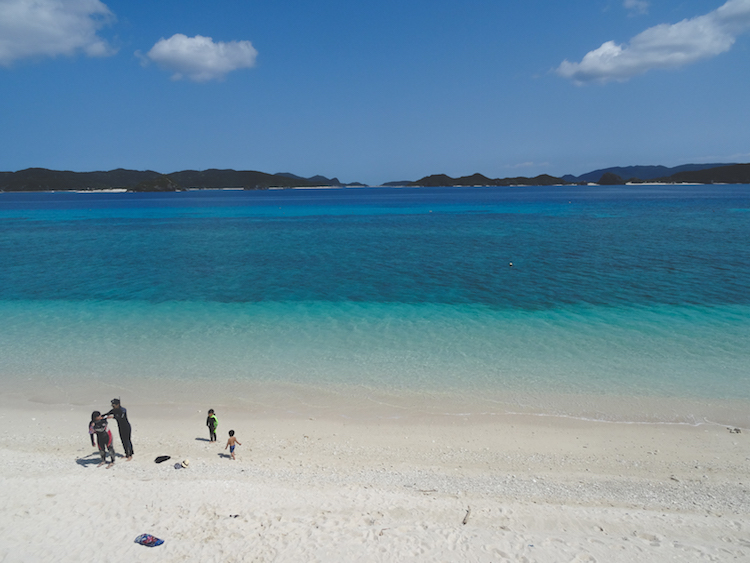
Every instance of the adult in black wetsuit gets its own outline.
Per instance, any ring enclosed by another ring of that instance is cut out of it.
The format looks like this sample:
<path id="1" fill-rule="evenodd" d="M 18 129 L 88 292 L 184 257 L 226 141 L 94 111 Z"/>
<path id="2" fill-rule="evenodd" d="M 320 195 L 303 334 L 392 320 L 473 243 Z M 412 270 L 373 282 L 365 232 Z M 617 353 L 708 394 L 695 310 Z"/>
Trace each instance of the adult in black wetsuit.
<path id="1" fill-rule="evenodd" d="M 124 450 L 126 458 L 128 461 L 132 460 L 133 452 L 133 448 L 131 440 L 131 435 L 132 429 L 127 417 L 127 409 L 121 406 L 120 399 L 115 398 L 111 401 L 112 409 L 104 415 L 105 417 L 114 418 L 118 424 L 119 433 Z"/>

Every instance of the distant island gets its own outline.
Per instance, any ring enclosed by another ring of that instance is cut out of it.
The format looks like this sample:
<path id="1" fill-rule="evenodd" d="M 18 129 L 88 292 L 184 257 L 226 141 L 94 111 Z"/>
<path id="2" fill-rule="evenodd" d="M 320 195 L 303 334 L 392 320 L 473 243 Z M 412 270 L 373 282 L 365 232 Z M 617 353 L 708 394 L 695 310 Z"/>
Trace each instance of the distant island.
<path id="1" fill-rule="evenodd" d="M 491 179 L 479 174 L 457 178 L 441 175 L 428 176 L 415 182 L 392 182 L 385 185 L 430 186 L 540 186 L 584 184 L 614 185 L 652 183 L 677 184 L 681 183 L 698 184 L 716 184 L 720 183 L 739 184 L 750 184 L 750 164 L 689 164 L 671 168 L 660 166 L 644 166 L 616 167 L 597 170 L 578 176 L 567 175 L 560 177 L 542 175 L 531 178 L 519 177 Z"/>
<path id="2" fill-rule="evenodd" d="M 234 188 L 254 190 L 260 189 L 326 186 L 344 186 L 336 178 L 330 179 L 320 176 L 307 179 L 286 173 L 270 174 L 254 171 L 243 171 L 211 169 L 203 171 L 186 170 L 169 174 L 163 174 L 153 171 L 141 171 L 118 169 L 110 171 L 88 172 L 57 171 L 40 168 L 32 168 L 16 172 L 0 172 L 0 191 L 90 191 L 120 189 L 137 192 L 165 192 L 189 189 L 207 189 Z"/>
<path id="3" fill-rule="evenodd" d="M 331 179 L 321 176 L 306 178 L 289 173 L 268 174 L 263 172 L 210 169 L 202 171 L 189 170 L 165 174 L 156 172 L 119 169 L 109 171 L 89 172 L 55 171 L 42 168 L 31 168 L 15 172 L 0 172 L 0 191 L 11 192 L 124 190 L 136 192 L 170 192 L 191 189 L 238 189 L 253 190 L 277 188 L 366 186 L 358 182 L 343 184 L 335 177 Z M 533 177 L 490 178 L 479 174 L 455 178 L 442 174 L 431 175 L 415 181 L 387 182 L 384 186 L 436 187 L 441 186 L 543 186 L 583 184 L 615 185 L 647 183 L 686 184 L 750 184 L 750 164 L 688 164 L 671 168 L 660 166 L 635 166 L 600 169 L 579 176 L 567 175 L 556 177 L 545 174 Z"/>

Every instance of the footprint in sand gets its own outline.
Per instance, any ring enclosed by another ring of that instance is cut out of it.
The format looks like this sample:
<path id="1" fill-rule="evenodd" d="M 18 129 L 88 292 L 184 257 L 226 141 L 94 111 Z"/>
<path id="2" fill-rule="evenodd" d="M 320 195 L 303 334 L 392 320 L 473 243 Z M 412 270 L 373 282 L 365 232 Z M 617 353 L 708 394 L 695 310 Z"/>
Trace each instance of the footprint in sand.
<path id="1" fill-rule="evenodd" d="M 657 547 L 661 545 L 661 540 L 655 535 L 643 532 L 639 533 L 634 532 L 634 535 L 640 539 L 650 543 L 651 546 Z"/>
<path id="2" fill-rule="evenodd" d="M 679 542 L 674 542 L 673 545 L 674 549 L 679 549 L 687 553 L 695 554 L 696 555 L 702 557 L 706 555 L 702 550 L 695 547 L 686 545 Z"/>
<path id="3" fill-rule="evenodd" d="M 558 544 L 564 544 L 566 543 L 563 539 L 554 537 L 550 537 L 552 538 L 548 538 L 542 542 L 543 547 L 544 546 L 548 546 Z"/>

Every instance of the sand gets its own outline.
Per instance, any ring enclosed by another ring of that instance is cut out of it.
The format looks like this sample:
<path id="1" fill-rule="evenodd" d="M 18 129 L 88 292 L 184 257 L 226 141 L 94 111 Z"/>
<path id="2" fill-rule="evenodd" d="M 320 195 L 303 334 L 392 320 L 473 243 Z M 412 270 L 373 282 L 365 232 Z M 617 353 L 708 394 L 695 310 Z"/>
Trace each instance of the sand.
<path id="1" fill-rule="evenodd" d="M 750 561 L 750 431 L 732 432 L 724 425 L 628 424 L 515 414 L 482 417 L 436 416 L 385 420 L 275 414 L 271 417 L 214 404 L 220 421 L 218 443 L 208 443 L 204 408 L 187 404 L 156 407 L 123 399 L 133 424 L 134 460 L 119 457 L 112 468 L 97 467 L 99 458 L 86 433 L 91 410 L 106 408 L 108 396 L 100 404 L 50 405 L 27 402 L 0 405 L 0 562 L 90 561 L 229 562 L 237 561 L 344 562 L 366 561 L 587 562 Z M 229 459 L 224 449 L 229 428 L 237 430 L 237 461 Z M 165 544 L 150 549 L 133 542 L 143 532 L 164 539 Z M 172 457 L 160 465 L 153 461 L 159 454 Z M 113 422 L 116 450 L 123 451 Z M 182 460 L 189 460 L 188 468 L 174 468 Z"/>

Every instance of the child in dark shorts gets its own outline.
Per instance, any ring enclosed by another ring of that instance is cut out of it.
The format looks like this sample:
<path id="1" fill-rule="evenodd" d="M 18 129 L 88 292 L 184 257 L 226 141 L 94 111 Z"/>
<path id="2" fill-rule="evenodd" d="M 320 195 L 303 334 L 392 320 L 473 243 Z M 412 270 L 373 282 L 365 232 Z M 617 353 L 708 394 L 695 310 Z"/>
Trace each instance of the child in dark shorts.
<path id="1" fill-rule="evenodd" d="M 234 437 L 235 431 L 230 429 L 229 434 L 229 438 L 226 445 L 225 450 L 229 448 L 232 460 L 236 460 L 234 452 L 236 445 L 241 445 L 241 443 L 237 440 L 235 436 Z"/>

